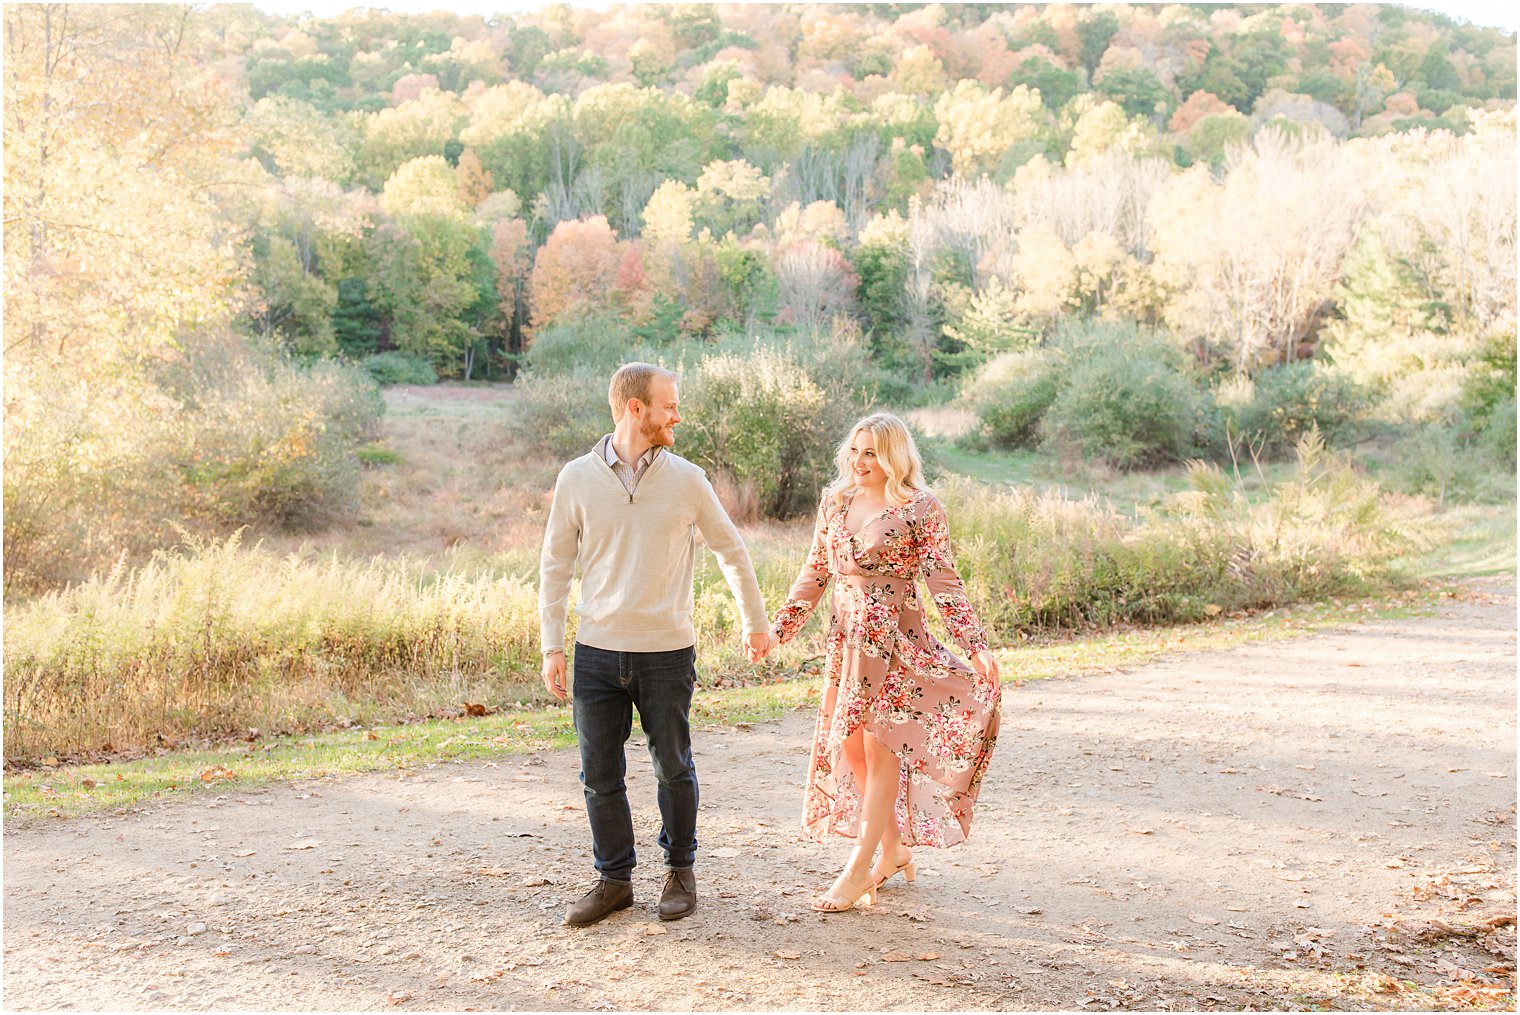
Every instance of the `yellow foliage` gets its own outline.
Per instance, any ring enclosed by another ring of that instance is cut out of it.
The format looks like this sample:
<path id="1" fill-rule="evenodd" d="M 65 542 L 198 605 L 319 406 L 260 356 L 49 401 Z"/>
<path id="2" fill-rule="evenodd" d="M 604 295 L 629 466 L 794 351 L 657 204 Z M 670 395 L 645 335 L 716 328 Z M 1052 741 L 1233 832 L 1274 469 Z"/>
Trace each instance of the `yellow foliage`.
<path id="1" fill-rule="evenodd" d="M 408 160 L 386 181 L 380 200 L 382 208 L 393 217 L 424 214 L 462 218 L 469 212 L 466 203 L 461 199 L 455 171 L 441 155 L 433 155 Z"/>
<path id="2" fill-rule="evenodd" d="M 1030 318 L 1053 318 L 1070 308 L 1075 302 L 1073 295 L 1077 272 L 1077 260 L 1054 229 L 1046 221 L 1039 221 L 1025 228 L 1018 236 L 1018 247 L 1013 262 L 1020 293 L 1017 304 L 1019 312 Z"/>
<path id="3" fill-rule="evenodd" d="M 945 71 L 942 63 L 927 45 L 915 45 L 905 51 L 889 74 L 889 80 L 896 91 L 913 95 L 932 95 L 945 87 Z"/>
<path id="4" fill-rule="evenodd" d="M 940 123 L 934 142 L 951 153 L 953 172 L 967 178 L 995 170 L 1005 154 L 1015 145 L 1036 136 L 1044 120 L 1043 106 L 1037 93 L 1020 84 L 1007 94 L 1000 88 L 989 91 L 979 83 L 971 80 L 962 80 L 936 100 L 935 113 Z"/>
<path id="5" fill-rule="evenodd" d="M 643 214 L 643 236 L 654 242 L 683 242 L 690 237 L 693 223 L 692 216 L 697 193 L 678 180 L 671 179 L 665 181 L 654 191 L 646 205 Z"/>

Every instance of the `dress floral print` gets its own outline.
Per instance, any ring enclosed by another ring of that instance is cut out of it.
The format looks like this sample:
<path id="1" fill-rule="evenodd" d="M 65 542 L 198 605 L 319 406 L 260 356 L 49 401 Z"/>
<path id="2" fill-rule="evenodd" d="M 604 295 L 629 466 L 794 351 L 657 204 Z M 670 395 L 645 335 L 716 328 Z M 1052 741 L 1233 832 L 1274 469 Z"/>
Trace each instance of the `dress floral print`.
<path id="1" fill-rule="evenodd" d="M 920 576 L 958 646 L 969 656 L 988 647 L 987 641 L 953 565 L 944 508 L 931 492 L 919 490 L 908 504 L 890 507 L 853 534 L 844 527 L 850 498 L 837 506 L 827 494 L 819 510 L 810 552 L 771 628 L 783 643 L 800 631 L 832 581 L 834 589 L 826 648 L 825 681 L 809 769 L 802 826 L 819 842 L 831 831 L 852 837 L 858 833 L 860 791 L 842 751 L 846 739 L 862 726 L 896 754 L 901 766 L 896 818 L 904 845 L 952 846 L 966 839 L 979 786 L 995 744 L 999 720 L 1000 686 L 982 678 L 929 633 L 916 581 Z"/>

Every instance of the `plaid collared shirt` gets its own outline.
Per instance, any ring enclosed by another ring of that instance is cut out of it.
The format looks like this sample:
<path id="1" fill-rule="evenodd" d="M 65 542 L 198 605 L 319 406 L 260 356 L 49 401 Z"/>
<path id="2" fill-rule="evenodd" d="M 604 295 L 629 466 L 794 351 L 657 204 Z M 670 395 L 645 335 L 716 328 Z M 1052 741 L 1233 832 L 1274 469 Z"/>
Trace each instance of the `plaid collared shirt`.
<path id="1" fill-rule="evenodd" d="M 608 440 L 605 446 L 605 456 L 607 462 L 630 495 L 634 493 L 640 480 L 652 462 L 658 450 L 658 447 L 650 447 L 633 466 L 624 463 L 618 455 L 611 440 Z"/>

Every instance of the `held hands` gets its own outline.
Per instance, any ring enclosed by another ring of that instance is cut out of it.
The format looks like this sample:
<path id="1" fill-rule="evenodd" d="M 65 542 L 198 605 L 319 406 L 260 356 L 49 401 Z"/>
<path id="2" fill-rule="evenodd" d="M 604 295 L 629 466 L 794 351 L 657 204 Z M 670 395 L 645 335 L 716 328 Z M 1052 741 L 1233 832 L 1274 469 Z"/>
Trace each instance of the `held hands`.
<path id="1" fill-rule="evenodd" d="M 990 650 L 985 649 L 976 653 L 971 660 L 971 665 L 979 677 L 991 684 L 995 684 L 999 678 L 999 671 L 997 663 Z"/>
<path id="2" fill-rule="evenodd" d="M 562 702 L 566 700 L 567 689 L 566 676 L 566 655 L 561 651 L 554 651 L 544 656 L 541 671 L 541 677 L 546 688 L 556 699 Z"/>
<path id="3" fill-rule="evenodd" d="M 771 650 L 778 644 L 778 640 L 774 634 L 767 632 L 758 632 L 746 636 L 746 653 L 750 662 L 755 663 L 762 661 Z"/>

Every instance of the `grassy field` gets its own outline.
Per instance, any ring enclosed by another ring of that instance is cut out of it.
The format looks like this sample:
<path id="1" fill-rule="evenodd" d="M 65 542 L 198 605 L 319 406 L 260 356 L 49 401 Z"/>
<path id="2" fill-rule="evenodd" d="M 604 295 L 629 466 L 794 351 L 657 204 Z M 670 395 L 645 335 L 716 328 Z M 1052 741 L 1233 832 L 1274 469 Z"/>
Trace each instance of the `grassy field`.
<path id="1" fill-rule="evenodd" d="M 353 522 L 310 534 L 248 533 L 229 562 L 189 560 L 180 570 L 208 567 L 245 590 L 216 598 L 200 578 L 152 597 L 148 573 L 100 585 L 87 612 L 97 620 L 67 637 L 99 640 L 72 664 L 71 688 L 42 713 L 57 729 L 39 734 L 7 710 L 8 741 L 52 736 L 87 747 L 70 752 L 40 748 L 6 774 L 6 815 L 66 814 L 138 804 L 152 796 L 279 780 L 482 758 L 571 742 L 565 710 L 547 704 L 536 678 L 531 611 L 539 542 L 558 463 L 526 451 L 513 430 L 507 386 L 389 388 L 382 439 L 368 450 L 361 512 Z M 1515 572 L 1515 502 L 1441 506 L 1427 497 L 1389 496 L 1385 510 L 1411 537 L 1386 592 L 1263 611 L 1194 603 L 1210 623 L 1139 629 L 1121 616 L 1005 629 L 1004 667 L 1011 680 L 1032 679 L 1142 661 L 1160 651 L 1221 646 L 1405 610 L 1432 602 L 1449 579 Z M 936 483 L 959 491 L 966 480 L 1027 498 L 1022 509 L 1041 515 L 1078 501 L 1112 506 L 1116 526 L 1139 526 L 1195 483 L 1183 466 L 1132 475 L 1023 453 L 974 452 L 932 437 L 927 450 Z M 758 670 L 741 659 L 729 595 L 708 554 L 701 554 L 697 578 L 697 621 L 708 685 L 696 705 L 702 722 L 755 721 L 805 701 L 811 641 L 801 638 Z M 745 537 L 767 594 L 785 587 L 804 554 L 810 527 L 806 520 L 746 525 Z M 232 632 L 203 651 L 180 640 L 158 641 L 127 661 L 104 693 L 88 690 L 109 650 L 130 656 L 132 641 L 171 627 L 175 616 Z M 1223 477 L 1246 505 L 1257 506 L 1293 476 L 1292 465 L 1276 464 Z M 248 673 L 220 683 L 237 691 L 234 702 L 209 679 L 186 682 L 181 673 L 215 665 Z M 1005 568 L 980 535 L 964 548 L 963 568 Z M 188 722 L 152 733 L 166 709 Z M 1041 530 L 1021 529 L 1006 538 L 1041 543 Z M 456 718 L 471 702 L 492 714 Z M 8 628 L 19 614 L 7 603 Z"/>
<path id="2" fill-rule="evenodd" d="M 49 764 L 4 775 L 4 813 L 7 821 L 121 811 L 172 798 L 250 788 L 278 781 L 328 778 L 365 772 L 416 769 L 457 762 L 483 762 L 533 751 L 571 746 L 574 742 L 568 706 L 535 707 L 518 705 L 496 709 L 484 716 L 461 715 L 409 723 L 335 729 L 306 736 L 258 737 L 242 743 L 205 746 L 165 745 L 152 756 L 94 764 Z M 1309 604 L 1180 627 L 1127 629 L 1027 643 L 998 652 L 1005 685 L 1063 678 L 1140 665 L 1164 655 L 1222 649 L 1244 644 L 1278 640 L 1372 620 L 1428 615 L 1441 599 L 1461 593 L 1455 586 L 1435 583 L 1373 599 Z M 749 686 L 699 689 L 693 703 L 693 722 L 697 727 L 760 722 L 799 707 L 811 707 L 817 693 L 816 661 L 811 669 L 783 671 L 777 678 Z"/>

